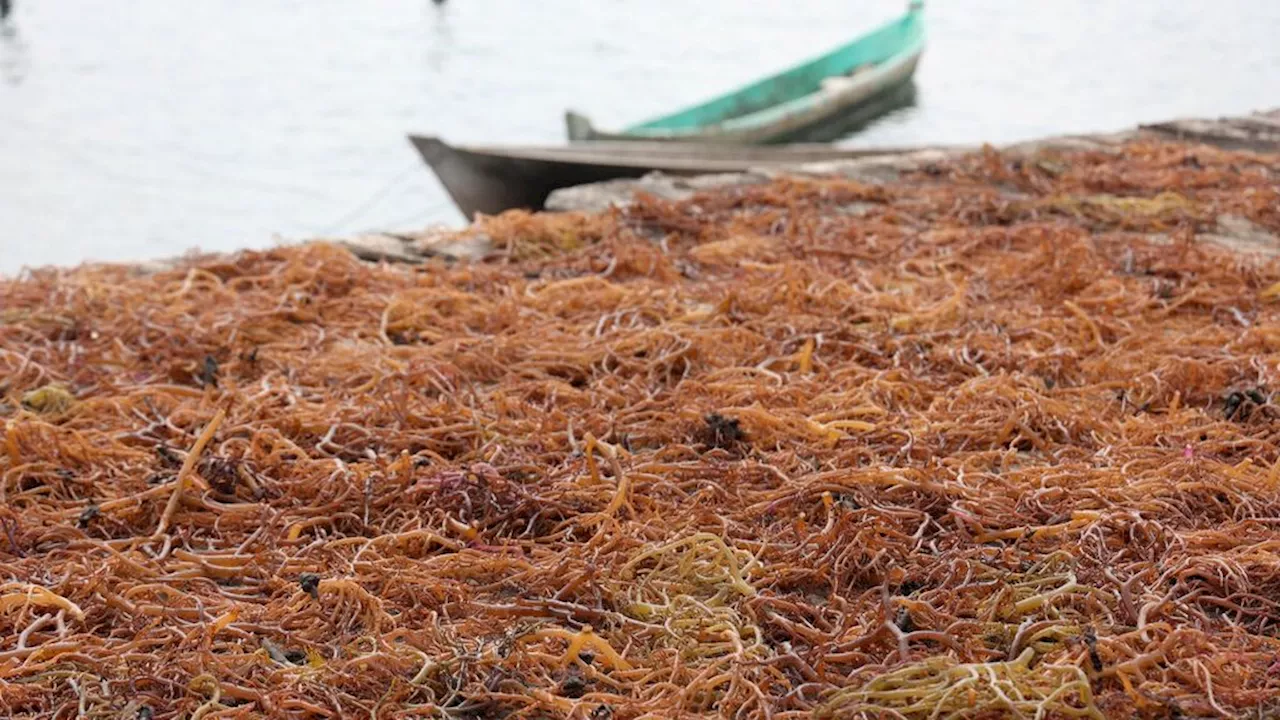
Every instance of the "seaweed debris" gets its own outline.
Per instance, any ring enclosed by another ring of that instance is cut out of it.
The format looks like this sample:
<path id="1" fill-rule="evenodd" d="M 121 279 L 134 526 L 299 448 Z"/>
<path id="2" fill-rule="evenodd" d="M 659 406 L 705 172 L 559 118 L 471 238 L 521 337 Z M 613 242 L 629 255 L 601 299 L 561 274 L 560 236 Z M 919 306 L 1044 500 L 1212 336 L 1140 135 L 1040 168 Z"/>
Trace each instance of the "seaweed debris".
<path id="1" fill-rule="evenodd" d="M 1280 438 L 1268 392 L 1280 382 L 1280 263 L 1265 237 L 1280 234 L 1280 158 L 1177 144 L 1149 143 L 1015 160 L 992 151 L 949 159 L 877 187 L 835 178 L 783 178 L 587 216 L 501 214 L 481 226 L 499 252 L 484 261 L 375 266 L 327 243 L 188 260 L 150 273 L 94 265 L 0 281 L 0 712 L 8 717 L 177 717 L 836 718 L 1233 716 L 1280 708 Z M 1223 216 L 1249 226 L 1251 255 L 1223 240 Z"/>
<path id="2" fill-rule="evenodd" d="M 703 431 L 705 443 L 710 447 L 719 448 L 730 448 L 735 446 L 746 439 L 746 434 L 741 428 L 739 420 L 725 417 L 713 411 L 704 417 L 705 427 Z"/>

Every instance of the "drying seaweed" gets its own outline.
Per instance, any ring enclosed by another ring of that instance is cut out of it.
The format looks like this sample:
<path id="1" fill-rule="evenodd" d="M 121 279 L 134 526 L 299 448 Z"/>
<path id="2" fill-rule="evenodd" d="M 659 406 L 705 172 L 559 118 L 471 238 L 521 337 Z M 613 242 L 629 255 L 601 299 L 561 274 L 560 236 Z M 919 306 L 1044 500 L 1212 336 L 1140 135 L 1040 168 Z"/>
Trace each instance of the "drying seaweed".
<path id="1" fill-rule="evenodd" d="M 63 386 L 56 384 L 51 384 L 28 391 L 21 396 L 21 403 L 23 407 L 39 413 L 46 413 L 55 414 L 65 412 L 74 404 L 74 396 Z"/>
<path id="2" fill-rule="evenodd" d="M 1029 648 L 1012 662 L 957 664 L 945 657 L 935 657 L 882 674 L 861 687 L 839 691 L 815 713 L 815 717 L 821 720 L 832 718 L 887 715 L 901 718 L 976 717 L 1087 717 L 1102 720 L 1103 716 L 1095 707 L 1087 678 L 1081 669 L 1071 664 L 1058 665 L 1043 663 L 1033 667 L 1035 652 Z"/>
<path id="3" fill-rule="evenodd" d="M 0 286 L 0 715 L 18 718 L 480 717 L 636 720 L 677 717 L 854 718 L 1239 716 L 1280 704 L 1280 440 L 1269 391 L 1280 382 L 1279 158 L 1173 144 L 1137 145 L 1016 160 L 993 151 L 939 161 L 902 181 L 874 187 L 832 178 L 787 178 L 669 201 L 650 197 L 604 215 L 497 215 L 468 232 L 487 235 L 497 251 L 485 261 L 376 266 L 323 243 L 186 261 L 152 273 L 100 266 L 31 273 Z"/>

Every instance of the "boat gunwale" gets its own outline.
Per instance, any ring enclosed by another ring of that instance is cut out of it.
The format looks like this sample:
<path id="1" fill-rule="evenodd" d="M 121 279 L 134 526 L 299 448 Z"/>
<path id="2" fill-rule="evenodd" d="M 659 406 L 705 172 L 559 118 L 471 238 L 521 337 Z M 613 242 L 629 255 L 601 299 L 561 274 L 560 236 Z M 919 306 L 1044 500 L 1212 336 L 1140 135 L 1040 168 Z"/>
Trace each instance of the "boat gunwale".
<path id="1" fill-rule="evenodd" d="M 784 125 L 783 120 L 800 114 L 807 109 L 830 107 L 835 113 L 850 106 L 839 102 L 824 103 L 825 98 L 856 97 L 860 100 L 871 96 L 864 91 L 878 86 L 885 78 L 906 65 L 917 62 L 924 52 L 921 47 L 912 54 L 895 56 L 858 77 L 853 78 L 853 83 L 834 91 L 826 88 L 753 113 L 732 118 L 723 122 L 687 130 L 627 130 L 620 134 L 603 134 L 607 138 L 631 137 L 658 140 L 665 139 L 669 140 L 714 138 L 721 137 L 729 138 Z"/>
<path id="2" fill-rule="evenodd" d="M 789 165 L 904 153 L 918 151 L 920 147 L 841 147 L 819 143 L 801 143 L 767 146 L 740 146 L 720 144 L 699 145 L 692 143 L 677 144 L 618 141 L 589 141 L 562 146 L 522 145 L 501 146 L 487 145 L 451 144 L 435 136 L 409 134 L 412 143 L 438 143 L 450 151 L 494 158 L 540 162 L 642 168 L 658 166 L 685 169 L 739 169 L 752 166 Z"/>

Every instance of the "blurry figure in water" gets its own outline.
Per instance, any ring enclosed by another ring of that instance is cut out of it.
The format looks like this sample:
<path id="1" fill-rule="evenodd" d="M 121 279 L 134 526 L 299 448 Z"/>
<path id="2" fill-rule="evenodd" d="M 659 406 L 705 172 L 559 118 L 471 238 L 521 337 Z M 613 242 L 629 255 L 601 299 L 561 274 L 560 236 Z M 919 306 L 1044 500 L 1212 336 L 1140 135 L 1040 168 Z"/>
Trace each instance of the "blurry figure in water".
<path id="1" fill-rule="evenodd" d="M 8 85 L 18 85 L 24 80 L 26 69 L 26 47 L 18 33 L 18 29 L 14 20 L 10 19 L 13 9 L 13 0 L 0 0 L 0 76 Z"/>
<path id="2" fill-rule="evenodd" d="M 434 4 L 438 5 L 442 5 L 447 0 L 432 0 Z M 9 1 L 7 0 L 0 0 L 0 3 L 6 3 Z"/>

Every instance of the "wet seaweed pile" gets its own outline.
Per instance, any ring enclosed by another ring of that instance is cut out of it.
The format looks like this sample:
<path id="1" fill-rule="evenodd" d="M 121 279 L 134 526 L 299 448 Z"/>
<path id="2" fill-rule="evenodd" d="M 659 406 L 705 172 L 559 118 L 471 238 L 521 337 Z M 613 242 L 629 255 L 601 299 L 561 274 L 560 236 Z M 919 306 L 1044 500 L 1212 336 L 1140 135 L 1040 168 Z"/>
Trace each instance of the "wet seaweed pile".
<path id="1" fill-rule="evenodd" d="M 509 214 L 481 223 L 498 248 L 485 262 L 376 267 L 327 244 L 195 259 L 160 273 L 108 267 L 38 272 L 0 284 L 0 708 L 7 717 L 575 717 L 1194 717 L 1280 709 L 1280 321 L 1280 263 L 1240 253 L 1280 231 L 1277 159 L 1178 145 L 1132 145 L 1123 151 L 1012 158 L 989 152 L 927 166 L 887 186 L 828 179 L 789 179 L 586 217 Z"/>

